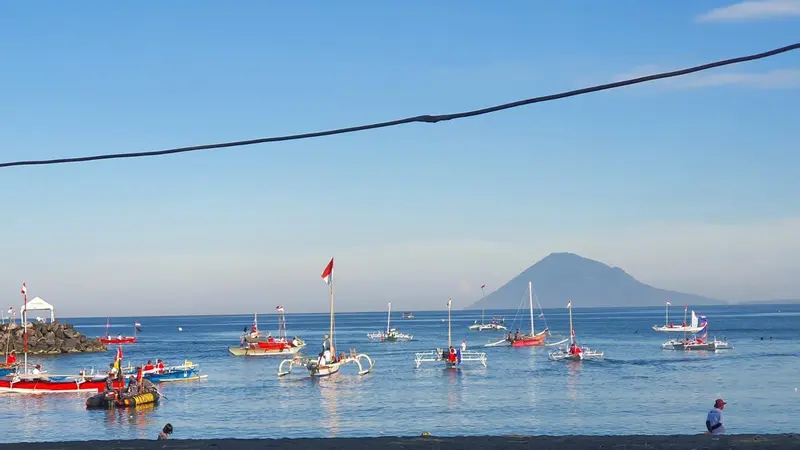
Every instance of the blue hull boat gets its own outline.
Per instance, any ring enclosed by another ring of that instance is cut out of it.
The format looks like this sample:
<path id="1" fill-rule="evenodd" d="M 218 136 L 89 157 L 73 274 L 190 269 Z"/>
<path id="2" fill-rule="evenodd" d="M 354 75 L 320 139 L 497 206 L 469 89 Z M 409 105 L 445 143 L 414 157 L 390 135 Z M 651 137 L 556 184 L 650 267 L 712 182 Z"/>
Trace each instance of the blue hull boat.
<path id="1" fill-rule="evenodd" d="M 181 381 L 188 381 L 204 379 L 209 376 L 201 374 L 198 365 L 194 364 L 190 361 L 185 361 L 184 365 L 166 367 L 161 371 L 151 371 L 143 373 L 143 378 L 155 383 L 159 383 Z M 125 374 L 136 374 L 136 367 L 131 367 L 124 370 Z"/>

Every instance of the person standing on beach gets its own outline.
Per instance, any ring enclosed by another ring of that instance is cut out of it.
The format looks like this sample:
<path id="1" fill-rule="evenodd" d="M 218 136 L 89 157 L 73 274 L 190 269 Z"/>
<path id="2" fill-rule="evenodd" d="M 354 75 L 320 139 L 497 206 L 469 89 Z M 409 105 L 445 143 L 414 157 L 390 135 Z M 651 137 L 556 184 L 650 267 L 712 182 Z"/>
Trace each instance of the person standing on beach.
<path id="1" fill-rule="evenodd" d="M 706 422 L 707 434 L 715 435 L 724 434 L 723 417 L 723 410 L 726 403 L 723 399 L 717 399 L 712 410 L 708 413 Z"/>

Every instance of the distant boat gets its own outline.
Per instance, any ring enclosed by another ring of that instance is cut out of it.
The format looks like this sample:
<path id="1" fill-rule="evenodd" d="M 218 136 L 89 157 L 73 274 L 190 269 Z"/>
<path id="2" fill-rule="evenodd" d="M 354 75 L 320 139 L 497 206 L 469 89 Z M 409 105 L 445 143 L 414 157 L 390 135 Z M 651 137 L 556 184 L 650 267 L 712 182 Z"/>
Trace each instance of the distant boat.
<path id="1" fill-rule="evenodd" d="M 666 311 L 665 326 L 654 325 L 652 327 L 653 331 L 664 332 L 675 332 L 694 333 L 698 333 L 702 331 L 703 327 L 698 325 L 698 319 L 694 311 L 691 312 L 691 325 L 686 325 L 686 317 L 684 317 L 684 321 L 682 325 L 676 326 L 669 322 L 669 308 L 671 304 L 668 300 L 666 303 Z M 685 316 L 688 309 L 688 304 L 685 307 Z"/>
<path id="2" fill-rule="evenodd" d="M 101 343 L 106 344 L 131 344 L 136 342 L 136 333 L 140 326 L 139 322 L 134 322 L 134 332 L 133 336 L 125 336 L 119 335 L 115 337 L 110 336 L 109 330 L 110 326 L 110 318 L 107 318 L 106 331 L 106 335 L 103 337 L 98 337 Z"/>
<path id="3" fill-rule="evenodd" d="M 266 334 L 258 329 L 257 313 L 254 314 L 254 321 L 250 332 L 245 331 L 242 336 L 238 347 L 232 346 L 228 347 L 229 353 L 235 356 L 273 356 L 280 355 L 295 354 L 306 346 L 305 342 L 295 337 L 289 341 L 287 334 L 287 330 L 283 306 L 276 306 L 278 318 L 278 337 L 274 338 L 270 334 Z"/>
<path id="4" fill-rule="evenodd" d="M 414 337 L 411 335 L 398 332 L 396 328 L 391 328 L 390 322 L 391 316 L 391 302 L 388 303 L 387 324 L 386 332 L 381 331 L 369 333 L 366 335 L 370 340 L 384 342 L 389 342 L 406 341 L 410 340 Z"/>
<path id="5" fill-rule="evenodd" d="M 414 319 L 415 315 L 414 317 L 413 313 L 403 313 L 402 315 L 402 319 Z"/>
<path id="6" fill-rule="evenodd" d="M 589 347 L 583 346 L 578 346 L 572 320 L 571 300 L 568 303 L 570 331 L 570 348 L 562 348 L 550 353 L 548 358 L 554 361 L 565 360 L 577 361 L 590 360 L 599 360 L 604 358 L 604 353 L 600 351 L 590 349 Z"/>
<path id="7" fill-rule="evenodd" d="M 708 322 L 705 316 L 700 316 L 699 321 L 700 331 L 691 338 L 687 338 L 687 332 L 684 333 L 684 339 L 672 339 L 663 344 L 661 348 L 668 350 L 688 350 L 714 351 L 733 348 L 725 341 L 721 341 L 714 338 L 708 342 Z M 701 332 L 704 336 L 697 337 Z"/>
<path id="8" fill-rule="evenodd" d="M 490 323 L 485 323 L 485 310 L 482 309 L 482 316 L 481 323 L 476 322 L 469 326 L 469 330 L 474 331 L 502 331 L 507 329 L 504 325 L 504 318 L 500 317 L 493 317 Z"/>

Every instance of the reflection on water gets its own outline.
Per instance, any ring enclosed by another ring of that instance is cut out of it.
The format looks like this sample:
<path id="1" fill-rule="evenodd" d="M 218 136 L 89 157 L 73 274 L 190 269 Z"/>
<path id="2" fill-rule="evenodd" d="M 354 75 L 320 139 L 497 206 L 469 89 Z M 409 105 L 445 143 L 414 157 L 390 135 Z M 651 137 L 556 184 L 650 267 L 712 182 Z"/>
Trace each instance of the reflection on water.
<path id="1" fill-rule="evenodd" d="M 335 375 L 319 379 L 314 379 L 319 386 L 322 399 L 322 405 L 325 409 L 327 414 L 326 426 L 330 431 L 331 438 L 337 436 L 339 429 L 339 416 L 337 406 L 337 401 L 339 394 L 339 378 Z"/>
<path id="2" fill-rule="evenodd" d="M 568 397 L 569 399 L 575 401 L 579 400 L 580 377 L 580 373 L 583 369 L 584 362 L 580 361 L 566 360 L 568 377 L 567 375 Z M 594 363 L 597 361 L 587 362 L 588 364 Z"/>
<path id="3" fill-rule="evenodd" d="M 175 425 L 175 438 L 237 438 L 403 435 L 417 435 L 425 430 L 441 436 L 471 434 L 567 434 L 571 433 L 606 434 L 653 432 L 682 434 L 695 431 L 714 399 L 721 396 L 736 406 L 725 412 L 738 433 L 794 432 L 795 424 L 783 418 L 800 416 L 800 402 L 786 402 L 787 396 L 798 398 L 794 391 L 800 348 L 796 318 L 800 305 L 780 308 L 792 314 L 752 318 L 771 311 L 761 307 L 710 307 L 702 309 L 721 336 L 727 335 L 735 350 L 720 353 L 667 351 L 659 347 L 669 336 L 649 330 L 652 324 L 663 322 L 663 309 L 595 310 L 582 319 L 584 310 L 574 310 L 586 342 L 605 352 L 606 360 L 586 362 L 548 361 L 546 348 L 472 347 L 488 354 L 488 368 L 470 362 L 451 371 L 433 363 L 414 370 L 413 352 L 426 350 L 447 337 L 446 312 L 414 313 L 419 319 L 399 322 L 401 330 L 415 335 L 414 341 L 397 344 L 367 342 L 364 334 L 385 321 L 385 313 L 342 314 L 337 317 L 339 347 L 356 347 L 380 362 L 369 376 L 358 376 L 353 364 L 332 377 L 313 382 L 301 366 L 288 377 L 276 377 L 281 358 L 247 358 L 230 356 L 226 347 L 238 344 L 239 333 L 253 316 L 140 318 L 145 330 L 137 344 L 125 347 L 125 358 L 134 363 L 160 357 L 172 364 L 192 360 L 210 377 L 200 382 L 168 383 L 159 387 L 166 396 L 157 406 L 147 405 L 135 409 L 86 411 L 86 394 L 24 396 L 13 394 L 0 395 L 0 441 L 114 439 L 153 439 L 166 422 Z M 114 348 L 105 353 L 30 358 L 54 373 L 71 374 L 84 367 L 109 367 Z M 291 315 L 291 334 L 309 340 L 309 346 L 316 348 L 313 336 L 321 337 L 328 326 L 326 315 Z M 454 311 L 454 341 L 488 342 L 491 337 L 466 330 L 481 312 Z M 565 311 L 546 312 L 549 328 L 566 336 L 569 321 Z M 93 325 L 104 327 L 106 318 L 70 320 L 78 330 Z M 254 425 L 253 417 L 278 417 L 266 426 Z M 485 311 L 487 315 L 513 316 L 514 312 Z M 775 336 L 775 342 L 758 340 L 762 336 Z M 93 337 L 96 327 L 82 330 Z"/>

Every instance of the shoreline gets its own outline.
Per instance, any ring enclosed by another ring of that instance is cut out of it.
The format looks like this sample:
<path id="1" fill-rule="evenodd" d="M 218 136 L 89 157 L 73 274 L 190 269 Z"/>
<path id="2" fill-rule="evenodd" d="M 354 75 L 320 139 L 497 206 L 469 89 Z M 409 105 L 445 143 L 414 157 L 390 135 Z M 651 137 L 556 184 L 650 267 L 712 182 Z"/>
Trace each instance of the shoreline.
<path id="1" fill-rule="evenodd" d="M 686 435 L 584 436 L 485 436 L 439 437 L 434 436 L 416 437 L 313 438 L 275 439 L 172 439 L 165 441 L 154 440 L 158 430 L 153 429 L 153 440 L 121 440 L 20 443 L 0 444 L 0 450 L 77 450 L 81 449 L 108 450 L 192 449 L 197 450 L 268 449 L 295 450 L 332 450 L 336 449 L 365 450 L 386 447 L 403 450 L 432 449 L 442 450 L 471 449 L 492 450 L 521 449 L 553 450 L 572 449 L 576 450 L 613 449 L 617 448 L 628 449 L 668 450 L 707 449 L 800 449 L 800 434 L 756 435 L 725 435 L 713 437 L 702 434 Z"/>

